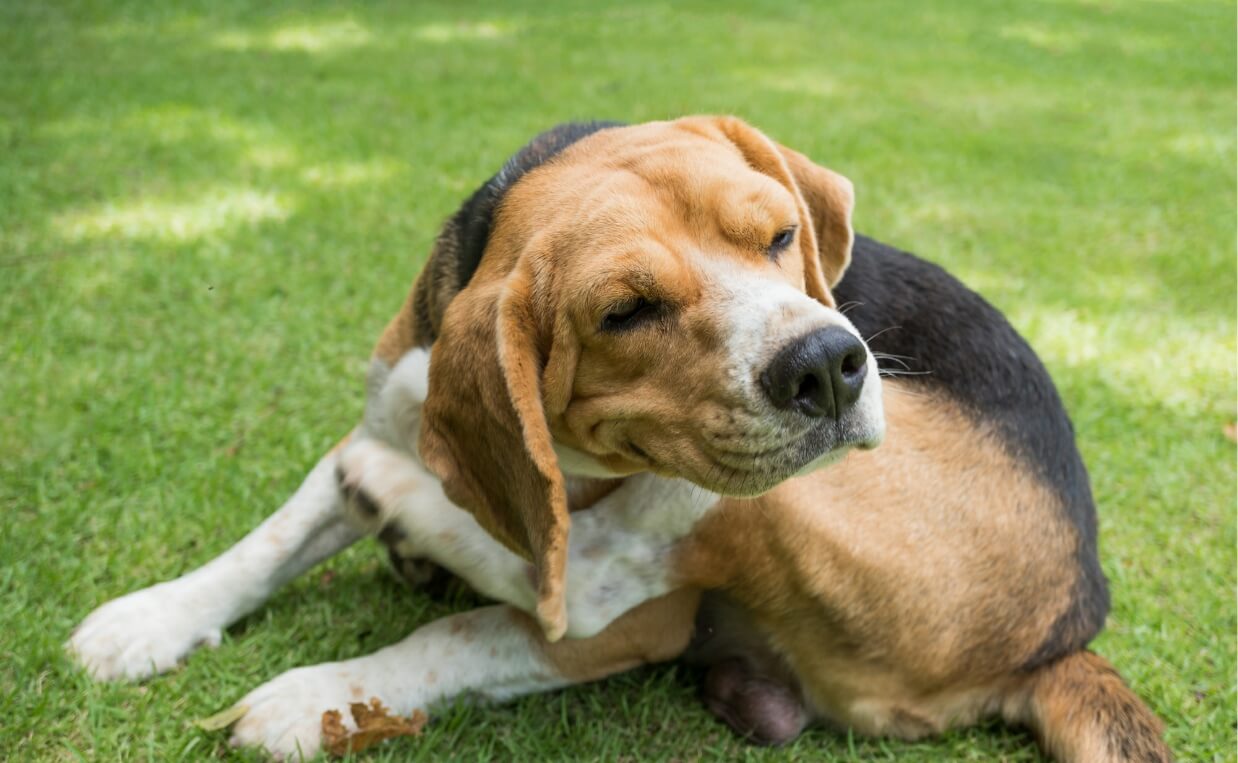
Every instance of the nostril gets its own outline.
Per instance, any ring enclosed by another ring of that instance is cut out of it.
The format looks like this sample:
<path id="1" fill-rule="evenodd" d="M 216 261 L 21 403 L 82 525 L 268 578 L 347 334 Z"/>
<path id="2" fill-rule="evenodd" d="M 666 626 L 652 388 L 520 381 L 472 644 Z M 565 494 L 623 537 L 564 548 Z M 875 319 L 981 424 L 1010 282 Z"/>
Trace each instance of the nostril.
<path id="1" fill-rule="evenodd" d="M 846 335 L 847 344 L 842 348 L 834 366 L 833 384 L 836 410 L 840 413 L 856 401 L 864 384 L 867 367 L 867 352 L 857 339 Z"/>
<path id="2" fill-rule="evenodd" d="M 843 358 L 840 366 L 840 370 L 844 377 L 850 381 L 855 377 L 859 376 L 863 376 L 866 370 L 866 354 L 862 351 L 857 350 L 846 354 Z"/>
<path id="3" fill-rule="evenodd" d="M 811 373 L 804 376 L 800 381 L 794 396 L 797 401 L 808 401 L 815 400 L 821 389 L 821 383 L 818 377 Z"/>

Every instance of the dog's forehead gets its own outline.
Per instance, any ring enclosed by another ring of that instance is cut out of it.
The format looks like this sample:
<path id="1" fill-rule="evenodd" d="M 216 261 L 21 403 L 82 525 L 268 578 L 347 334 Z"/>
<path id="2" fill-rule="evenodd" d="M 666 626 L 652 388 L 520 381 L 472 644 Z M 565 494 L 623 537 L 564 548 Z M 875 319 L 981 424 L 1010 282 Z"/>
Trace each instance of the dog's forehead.
<path id="1" fill-rule="evenodd" d="M 736 146 L 722 137 L 687 128 L 680 122 L 654 122 L 621 127 L 593 134 L 579 141 L 564 152 L 561 158 L 563 163 L 573 162 L 611 165 L 640 173 L 658 172 L 662 168 L 671 167 L 703 157 L 709 157 L 716 161 L 729 159 L 743 163 L 743 157 Z"/>
<path id="2" fill-rule="evenodd" d="M 753 169 L 733 143 L 670 123 L 656 123 L 604 130 L 581 140 L 548 163 L 531 173 L 511 190 L 497 222 L 496 237 L 527 239 L 540 233 L 560 243 L 559 249 L 570 255 L 616 246 L 637 246 L 648 237 L 670 247 L 675 238 L 704 235 L 715 229 L 742 236 L 747 227 L 794 216 L 795 202 L 789 191 L 774 179 Z"/>
<path id="3" fill-rule="evenodd" d="M 717 195 L 722 189 L 733 188 L 742 192 L 746 188 L 764 186 L 770 179 L 750 167 L 738 148 L 728 140 L 688 129 L 677 123 L 653 123 L 610 130 L 592 135 L 573 146 L 558 160 L 546 166 L 543 181 L 574 188 L 576 198 L 585 198 L 578 191 L 594 189 L 587 197 L 595 203 L 606 198 L 608 192 L 619 196 L 626 193 L 648 201 L 677 201 L 686 203 Z"/>

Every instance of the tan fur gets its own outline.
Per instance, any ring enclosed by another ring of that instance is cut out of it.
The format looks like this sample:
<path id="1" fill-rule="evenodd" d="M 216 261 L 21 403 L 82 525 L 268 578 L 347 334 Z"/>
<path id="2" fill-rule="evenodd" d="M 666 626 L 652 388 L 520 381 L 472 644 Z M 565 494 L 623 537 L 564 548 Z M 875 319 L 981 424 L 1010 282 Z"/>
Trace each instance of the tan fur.
<path id="1" fill-rule="evenodd" d="M 755 500 L 730 500 L 703 520 L 681 549 L 679 571 L 687 584 L 721 589 L 746 608 L 796 672 L 819 713 L 864 732 L 914 736 L 972 720 L 999 697 L 1009 675 L 1033 652 L 1068 601 L 1075 537 L 1067 522 L 1053 522 L 1054 498 L 1006 456 L 993 439 L 946 402 L 886 384 L 887 439 L 877 451 L 853 453 L 834 467 L 788 482 Z"/>
<path id="2" fill-rule="evenodd" d="M 550 635 L 561 633 L 566 623 L 562 597 L 568 518 L 563 486 L 550 438 L 586 451 L 620 475 L 646 468 L 707 480 L 715 463 L 697 433 L 700 422 L 719 419 L 728 409 L 707 386 L 690 393 L 680 382 L 683 367 L 720 379 L 717 307 L 701 284 L 702 241 L 711 257 L 726 256 L 734 267 L 763 269 L 804 290 L 806 276 L 821 300 L 831 300 L 821 276 L 814 221 L 774 144 L 741 123 L 697 120 L 644 126 L 592 136 L 588 151 L 572 147 L 550 165 L 530 173 L 510 191 L 499 210 L 482 265 L 436 320 L 432 305 L 443 302 L 432 274 L 422 276 L 408 302 L 381 339 L 376 356 L 388 363 L 419 337 L 436 336 L 420 449 L 428 466 L 442 478 L 448 494 L 500 540 L 533 561 L 539 576 L 539 616 Z M 677 304 L 687 328 L 673 341 L 601 341 L 595 331 L 608 306 L 634 292 Z M 767 242 L 787 223 L 800 225 L 800 255 L 775 265 L 766 255 Z M 832 239 L 825 258 L 841 270 L 849 254 L 849 240 Z M 830 211 L 836 219 L 849 220 L 850 207 Z M 681 257 L 644 257 L 651 250 Z M 753 164 L 775 174 L 746 171 Z M 830 203 L 845 203 L 844 195 L 834 194 Z"/>
<path id="3" fill-rule="evenodd" d="M 854 204 L 854 191 L 851 182 L 846 178 L 824 167 L 819 166 L 800 153 L 784 147 L 779 148 L 803 195 L 807 206 L 812 210 L 816 236 L 822 253 L 821 266 L 825 282 L 831 286 L 840 281 L 850 260 L 850 252 L 854 238 L 850 214 Z"/>
<path id="4" fill-rule="evenodd" d="M 854 236 L 851 220 L 854 198 L 853 186 L 848 179 L 812 162 L 797 152 L 774 143 L 742 121 L 734 118 L 700 118 L 681 120 L 688 129 L 699 130 L 703 135 L 720 134 L 739 148 L 748 164 L 754 169 L 775 179 L 795 197 L 801 221 L 805 224 L 800 239 L 804 265 L 804 287 L 808 294 L 832 307 L 834 302 L 828 288 L 840 280 L 849 262 Z"/>
<path id="5" fill-rule="evenodd" d="M 708 284 L 703 284 L 698 260 L 704 253 L 738 267 L 776 271 L 757 242 L 766 242 L 784 222 L 801 223 L 801 240 L 814 241 L 812 221 L 790 182 L 747 171 L 751 158 L 717 131 L 713 143 L 695 139 L 700 121 L 642 126 L 591 137 L 587 151 L 572 148 L 547 171 L 533 171 L 508 195 L 494 235 L 540 261 L 554 254 L 554 268 L 546 267 L 544 309 L 557 307 L 562 318 L 546 341 L 557 352 L 576 361 L 570 397 L 546 395 L 551 430 L 559 441 L 588 452 L 620 474 L 644 468 L 706 480 L 714 464 L 699 437 L 700 426 L 724 414 L 711 387 L 685 388 L 682 369 L 691 368 L 699 379 L 721 378 L 719 320 Z M 614 341 L 595 334 L 607 306 L 635 291 L 676 304 L 685 329 L 676 336 Z M 813 244 L 799 258 L 789 257 L 776 270 L 778 278 L 804 289 L 806 269 L 820 262 Z M 831 252 L 831 259 L 845 259 L 847 252 Z M 559 303 L 555 295 L 572 295 L 572 300 Z M 644 456 L 629 446 L 639 440 Z"/>
<path id="6" fill-rule="evenodd" d="M 1037 670 L 1028 682 L 1026 694 L 1013 697 L 1004 711 L 1008 719 L 1029 725 L 1035 730 L 1043 745 L 1056 759 L 1070 763 L 1117 763 L 1137 760 L 1143 763 L 1166 763 L 1173 759 L 1170 751 L 1161 739 L 1163 724 L 1127 686 L 1109 663 L 1094 653 L 1081 651 L 1058 660 Z"/>
<path id="7" fill-rule="evenodd" d="M 699 590 L 685 588 L 639 605 L 623 615 L 599 635 L 584 639 L 566 639 L 553 643 L 543 642 L 544 653 L 559 674 L 573 682 L 592 681 L 646 664 L 668 661 L 680 655 L 687 646 L 692 634 L 693 620 L 700 597 Z"/>
<path id="8" fill-rule="evenodd" d="M 473 512 L 486 530 L 534 562 L 539 576 L 538 620 L 551 641 L 563 632 L 563 564 L 569 523 L 566 493 L 551 439 L 585 452 L 619 475 L 649 469 L 734 494 L 703 432 L 725 429 L 729 408 L 709 380 L 720 376 L 721 318 L 705 261 L 768 273 L 832 307 L 829 287 L 840 279 L 851 257 L 851 183 L 733 118 L 692 119 L 598 132 L 522 178 L 500 206 L 481 267 L 459 295 L 440 289 L 428 271 L 380 342 L 375 355 L 390 364 L 415 343 L 435 342 L 420 452 L 455 502 Z M 839 465 L 786 482 L 756 500 L 726 499 L 679 546 L 675 568 L 687 590 L 640 606 L 592 640 L 547 644 L 547 654 L 565 677 L 582 681 L 679 653 L 687 643 L 699 588 L 719 588 L 735 601 L 795 674 L 816 713 L 862 732 L 915 738 L 999 712 L 1039 727 L 1049 749 L 1067 760 L 1101 760 L 1095 729 L 1072 715 L 1071 702 L 1128 700 L 1089 656 L 1074 656 L 1030 676 L 1020 671 L 1070 602 L 1077 538 L 1046 487 L 1003 451 L 997 438 L 948 402 L 886 382 L 887 440 L 876 452 L 853 452 Z M 599 336 L 597 328 L 609 307 L 635 294 L 675 304 L 679 332 L 650 338 Z M 772 263 L 761 247 L 787 223 L 799 224 L 798 255 Z"/>

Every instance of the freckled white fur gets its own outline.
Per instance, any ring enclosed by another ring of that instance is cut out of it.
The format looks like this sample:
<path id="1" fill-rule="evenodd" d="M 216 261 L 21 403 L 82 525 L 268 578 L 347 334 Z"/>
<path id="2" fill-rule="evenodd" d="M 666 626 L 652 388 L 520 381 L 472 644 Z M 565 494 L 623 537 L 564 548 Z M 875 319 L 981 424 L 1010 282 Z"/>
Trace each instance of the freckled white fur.
<path id="1" fill-rule="evenodd" d="M 367 411 L 349 446 L 323 457 L 294 496 L 276 513 L 220 557 L 183 577 L 124 596 L 100 607 L 79 626 L 66 646 L 98 679 L 137 679 L 171 669 L 199 644 L 217 644 L 223 629 L 257 607 L 280 585 L 356 540 L 362 533 L 392 522 L 408 535 L 407 546 L 451 569 L 484 593 L 530 613 L 536 600 L 529 565 L 489 536 L 469 513 L 449 503 L 439 483 L 416 459 L 416 443 L 427 386 L 429 352 L 415 349 L 390 369 L 377 360 L 370 369 Z M 321 744 L 321 712 L 376 697 L 403 714 L 469 692 L 499 700 L 567 684 L 547 663 L 533 637 L 516 624 L 508 607 L 491 607 L 429 623 L 398 643 L 367 657 L 292 670 L 255 689 L 239 703 L 249 709 L 233 730 L 235 743 L 260 746 L 277 755 L 313 754 Z M 671 547 L 719 497 L 685 482 L 647 474 L 634 476 L 591 508 L 573 515 L 567 577 L 568 637 L 595 635 L 628 609 L 672 590 L 666 558 Z M 347 482 L 366 491 L 382 511 L 372 527 L 359 528 L 346 508 L 334 474 L 341 467 Z M 587 455 L 561 448 L 570 475 L 613 477 Z"/>
<path id="2" fill-rule="evenodd" d="M 567 592 L 568 638 L 593 636 L 630 608 L 673 590 L 666 557 L 674 543 L 688 534 L 696 520 L 718 501 L 718 496 L 684 481 L 641 474 L 632 477 L 588 509 L 573 513 L 566 580 Z M 374 441 L 364 441 L 348 447 L 340 458 L 346 481 L 369 496 L 379 505 L 380 521 L 398 527 L 407 538 L 400 550 L 443 565 L 481 592 L 533 614 L 536 598 L 529 564 L 485 533 L 471 514 L 454 506 L 441 491 L 440 483 L 415 461 Z"/>
<path id="3" fill-rule="evenodd" d="M 444 494 L 439 480 L 406 454 L 399 453 L 373 440 L 366 440 L 350 445 L 341 455 L 341 466 L 346 484 L 365 493 L 378 507 L 379 515 L 367 529 L 376 532 L 389 525 L 398 529 L 406 536 L 400 551 L 415 556 L 422 556 L 444 566 L 467 581 L 482 594 L 509 603 L 526 611 L 533 611 L 536 599 L 531 576 L 531 566 L 488 534 L 470 513 L 455 506 Z"/>
<path id="4" fill-rule="evenodd" d="M 595 635 L 632 607 L 672 591 L 676 582 L 670 578 L 669 554 L 676 542 L 688 535 L 696 521 L 718 502 L 719 496 L 685 480 L 664 478 L 644 473 L 630 477 L 614 491 L 586 510 L 575 512 L 569 542 L 567 593 L 568 637 L 577 638 Z"/>
<path id="5" fill-rule="evenodd" d="M 503 701 L 525 694 L 557 688 L 569 683 L 550 666 L 532 635 L 516 623 L 514 611 L 504 606 L 492 606 L 443 618 L 419 628 L 403 640 L 365 657 L 290 670 L 252 691 L 237 703 L 248 710 L 233 729 L 233 745 L 260 746 L 282 758 L 301 754 L 310 759 L 321 747 L 321 716 L 325 710 L 338 709 L 347 728 L 356 730 L 347 708 L 351 702 L 367 702 L 376 697 L 395 713 L 407 716 L 415 710 L 431 708 L 466 692 L 493 701 Z"/>

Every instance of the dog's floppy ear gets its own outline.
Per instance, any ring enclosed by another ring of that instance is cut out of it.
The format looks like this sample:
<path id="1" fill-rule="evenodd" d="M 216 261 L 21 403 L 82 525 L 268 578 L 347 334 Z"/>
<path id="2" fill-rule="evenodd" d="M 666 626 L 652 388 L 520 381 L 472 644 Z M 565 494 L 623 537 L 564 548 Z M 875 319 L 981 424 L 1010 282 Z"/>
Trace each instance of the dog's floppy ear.
<path id="1" fill-rule="evenodd" d="M 854 206 L 854 187 L 849 179 L 812 161 L 796 151 L 779 145 L 780 151 L 790 170 L 807 205 L 814 223 L 816 241 L 825 282 L 830 289 L 839 282 L 850 262 L 854 236 L 852 217 Z"/>
<path id="2" fill-rule="evenodd" d="M 730 141 L 738 147 L 751 167 L 774 178 L 788 187 L 802 203 L 801 215 L 808 218 L 800 239 L 805 258 L 805 280 L 808 293 L 825 304 L 834 307 L 834 299 L 828 290 L 840 281 L 850 261 L 854 235 L 851 219 L 854 202 L 854 187 L 847 178 L 815 163 L 800 153 L 780 145 L 743 121 L 733 117 L 724 117 L 714 120 L 717 126 Z"/>
<path id="3" fill-rule="evenodd" d="M 537 616 L 548 639 L 557 640 L 566 629 L 564 591 L 569 523 L 564 481 L 557 462 L 543 401 L 548 401 L 551 416 L 559 414 L 569 399 L 577 349 L 565 329 L 566 317 L 555 317 L 545 290 L 539 291 L 535 251 L 520 257 L 501 243 L 496 254 L 491 245 L 508 192 L 527 174 L 548 163 L 573 144 L 601 130 L 619 125 L 614 122 L 564 123 L 535 137 L 474 193 L 446 223 L 410 298 L 417 345 L 432 345 L 429 388 L 422 412 L 419 454 L 428 468 L 439 476 L 449 499 L 473 513 L 481 525 L 501 542 L 533 563 L 537 589 Z"/>
<path id="4" fill-rule="evenodd" d="M 569 521 L 564 479 L 557 463 L 542 397 L 563 398 L 562 385 L 570 385 L 574 356 L 567 346 L 551 361 L 552 328 L 534 314 L 534 287 L 531 264 L 519 262 L 511 273 L 497 278 L 481 278 L 461 291 L 448 306 L 432 351 L 428 396 L 422 414 L 419 452 L 426 466 L 439 477 L 450 500 L 472 512 L 481 525 L 504 544 L 533 563 L 537 589 L 536 615 L 549 641 L 559 639 L 567 628 L 564 594 Z"/>

